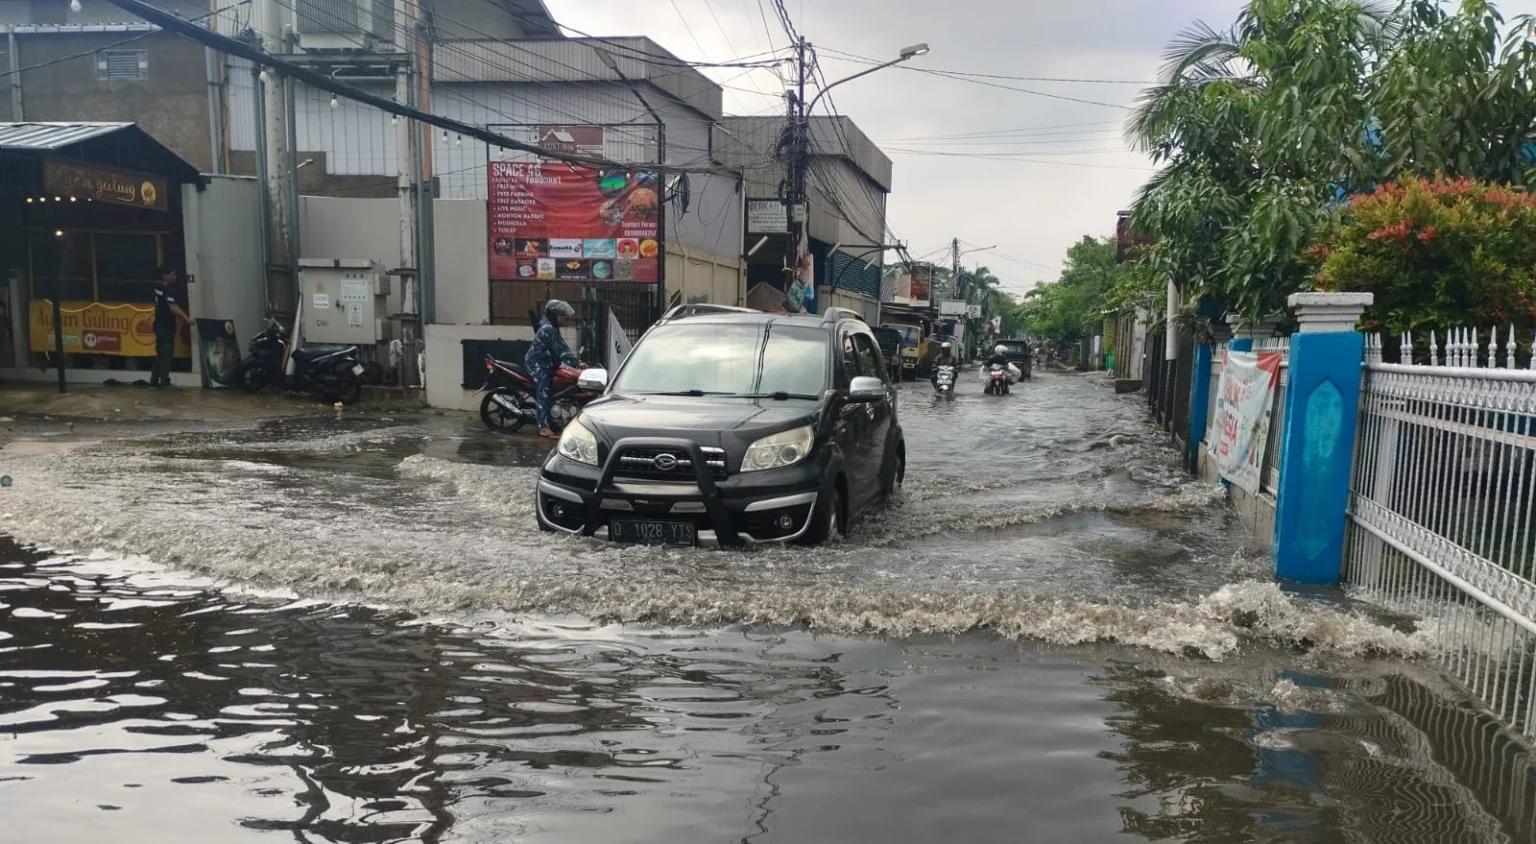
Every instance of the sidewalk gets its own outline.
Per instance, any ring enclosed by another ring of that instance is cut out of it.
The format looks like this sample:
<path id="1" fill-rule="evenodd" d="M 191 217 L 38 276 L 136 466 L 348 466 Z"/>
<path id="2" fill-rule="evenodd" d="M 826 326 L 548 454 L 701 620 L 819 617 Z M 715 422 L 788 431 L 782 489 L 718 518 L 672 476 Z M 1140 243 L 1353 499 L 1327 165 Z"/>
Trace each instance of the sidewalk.
<path id="1" fill-rule="evenodd" d="M 43 416 L 102 421 L 235 421 L 311 415 L 332 411 L 330 406 L 303 399 L 267 392 L 251 394 L 238 390 L 211 390 L 179 387 L 159 390 L 140 386 L 69 385 L 67 393 L 60 395 L 55 384 L 14 383 L 0 384 L 0 417 Z"/>

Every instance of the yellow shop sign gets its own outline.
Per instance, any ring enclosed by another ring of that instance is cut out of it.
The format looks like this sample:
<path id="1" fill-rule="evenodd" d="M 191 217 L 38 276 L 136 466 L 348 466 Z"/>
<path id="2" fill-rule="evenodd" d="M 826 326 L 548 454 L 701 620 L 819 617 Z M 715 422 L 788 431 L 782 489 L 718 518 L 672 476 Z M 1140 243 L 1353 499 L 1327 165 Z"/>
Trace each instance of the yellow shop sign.
<path id="1" fill-rule="evenodd" d="M 152 357 L 155 353 L 155 339 L 153 325 L 154 310 L 152 306 L 121 303 L 66 301 L 61 304 L 64 352 L 73 353 Z M 30 345 L 31 351 L 49 353 L 54 351 L 53 305 L 49 299 L 33 299 L 29 308 Z M 190 357 L 190 343 L 187 329 L 183 325 L 175 341 L 175 356 Z"/>

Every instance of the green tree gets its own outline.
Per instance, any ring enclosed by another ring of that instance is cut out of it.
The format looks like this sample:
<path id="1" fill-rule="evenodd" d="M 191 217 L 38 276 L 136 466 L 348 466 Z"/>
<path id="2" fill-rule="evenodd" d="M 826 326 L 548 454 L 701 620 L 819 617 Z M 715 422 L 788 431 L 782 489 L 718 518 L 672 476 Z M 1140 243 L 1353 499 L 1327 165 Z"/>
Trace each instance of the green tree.
<path id="1" fill-rule="evenodd" d="M 1146 91 L 1128 126 L 1128 137 L 1163 165 L 1136 199 L 1132 225 L 1157 240 L 1143 258 L 1151 272 L 1176 282 L 1190 297 L 1212 298 L 1243 317 L 1255 318 L 1279 311 L 1289 293 L 1310 286 L 1313 268 L 1300 254 L 1339 213 L 1339 200 L 1401 176 L 1447 174 L 1517 184 L 1529 184 L 1536 122 L 1536 48 L 1532 19 L 1522 17 L 1501 37 L 1502 20 L 1490 0 L 1461 0 L 1452 13 L 1431 0 L 1407 0 L 1395 9 L 1359 0 L 1251 0 L 1228 31 L 1196 23 L 1169 46 L 1162 84 Z"/>
<path id="2" fill-rule="evenodd" d="M 1303 286 L 1309 269 L 1298 256 L 1326 215 L 1326 203 L 1338 189 L 1351 190 L 1366 174 L 1354 162 L 1365 162 L 1370 107 L 1362 79 L 1391 36 L 1386 13 L 1355 0 L 1252 0 L 1230 31 L 1220 32 L 1198 23 L 1170 44 L 1162 84 L 1146 91 L 1128 127 L 1130 138 L 1165 167 L 1144 187 L 1134 206 L 1133 226 L 1158 238 L 1144 258 L 1152 269 L 1196 295 L 1214 298 L 1244 316 L 1258 317 L 1280 309 L 1287 294 Z"/>
<path id="3" fill-rule="evenodd" d="M 1068 249 L 1060 276 L 1056 281 L 1039 285 L 1027 295 L 1017 311 L 1017 319 L 1024 332 L 1051 343 L 1060 344 L 1076 342 L 1104 317 L 1106 297 L 1117 281 L 1120 271 L 1115 262 L 1115 242 L 1113 238 L 1084 237 Z"/>

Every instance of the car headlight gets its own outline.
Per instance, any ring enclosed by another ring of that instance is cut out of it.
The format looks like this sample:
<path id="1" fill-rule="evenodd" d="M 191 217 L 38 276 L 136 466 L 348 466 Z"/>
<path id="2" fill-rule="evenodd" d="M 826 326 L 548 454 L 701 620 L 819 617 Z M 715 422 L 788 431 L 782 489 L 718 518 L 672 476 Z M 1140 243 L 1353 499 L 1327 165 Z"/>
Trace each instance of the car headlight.
<path id="1" fill-rule="evenodd" d="M 802 460 L 810 453 L 814 440 L 814 434 L 811 426 L 804 426 L 759 439 L 749 446 L 743 459 L 741 471 L 746 472 L 778 468 L 794 464 Z"/>
<path id="2" fill-rule="evenodd" d="M 598 465 L 598 450 L 595 435 L 577 420 L 572 420 L 564 429 L 558 442 L 557 450 L 563 457 L 577 462 L 595 466 Z"/>

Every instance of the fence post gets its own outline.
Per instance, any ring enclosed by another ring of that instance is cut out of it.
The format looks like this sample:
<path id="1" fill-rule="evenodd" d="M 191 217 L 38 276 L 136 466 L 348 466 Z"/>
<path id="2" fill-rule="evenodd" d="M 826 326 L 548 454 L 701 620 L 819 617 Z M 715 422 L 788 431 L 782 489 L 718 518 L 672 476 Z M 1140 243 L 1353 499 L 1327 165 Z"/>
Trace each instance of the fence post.
<path id="1" fill-rule="evenodd" d="M 1189 471 L 1198 473 L 1200 450 L 1208 427 L 1208 409 L 1215 337 L 1207 339 L 1197 330 L 1195 340 L 1190 389 L 1189 432 L 1186 441 L 1186 466 Z M 1209 299 L 1202 299 L 1197 308 L 1197 315 L 1208 322 L 1221 314 L 1221 308 Z"/>
<path id="2" fill-rule="evenodd" d="M 1341 574 L 1346 514 L 1358 412 L 1364 339 L 1354 326 L 1374 297 L 1368 293 L 1300 293 L 1289 296 L 1289 305 L 1295 310 L 1301 327 L 1291 342 L 1288 386 L 1279 454 L 1281 463 L 1274 550 L 1277 578 L 1311 583 L 1337 583 Z"/>

